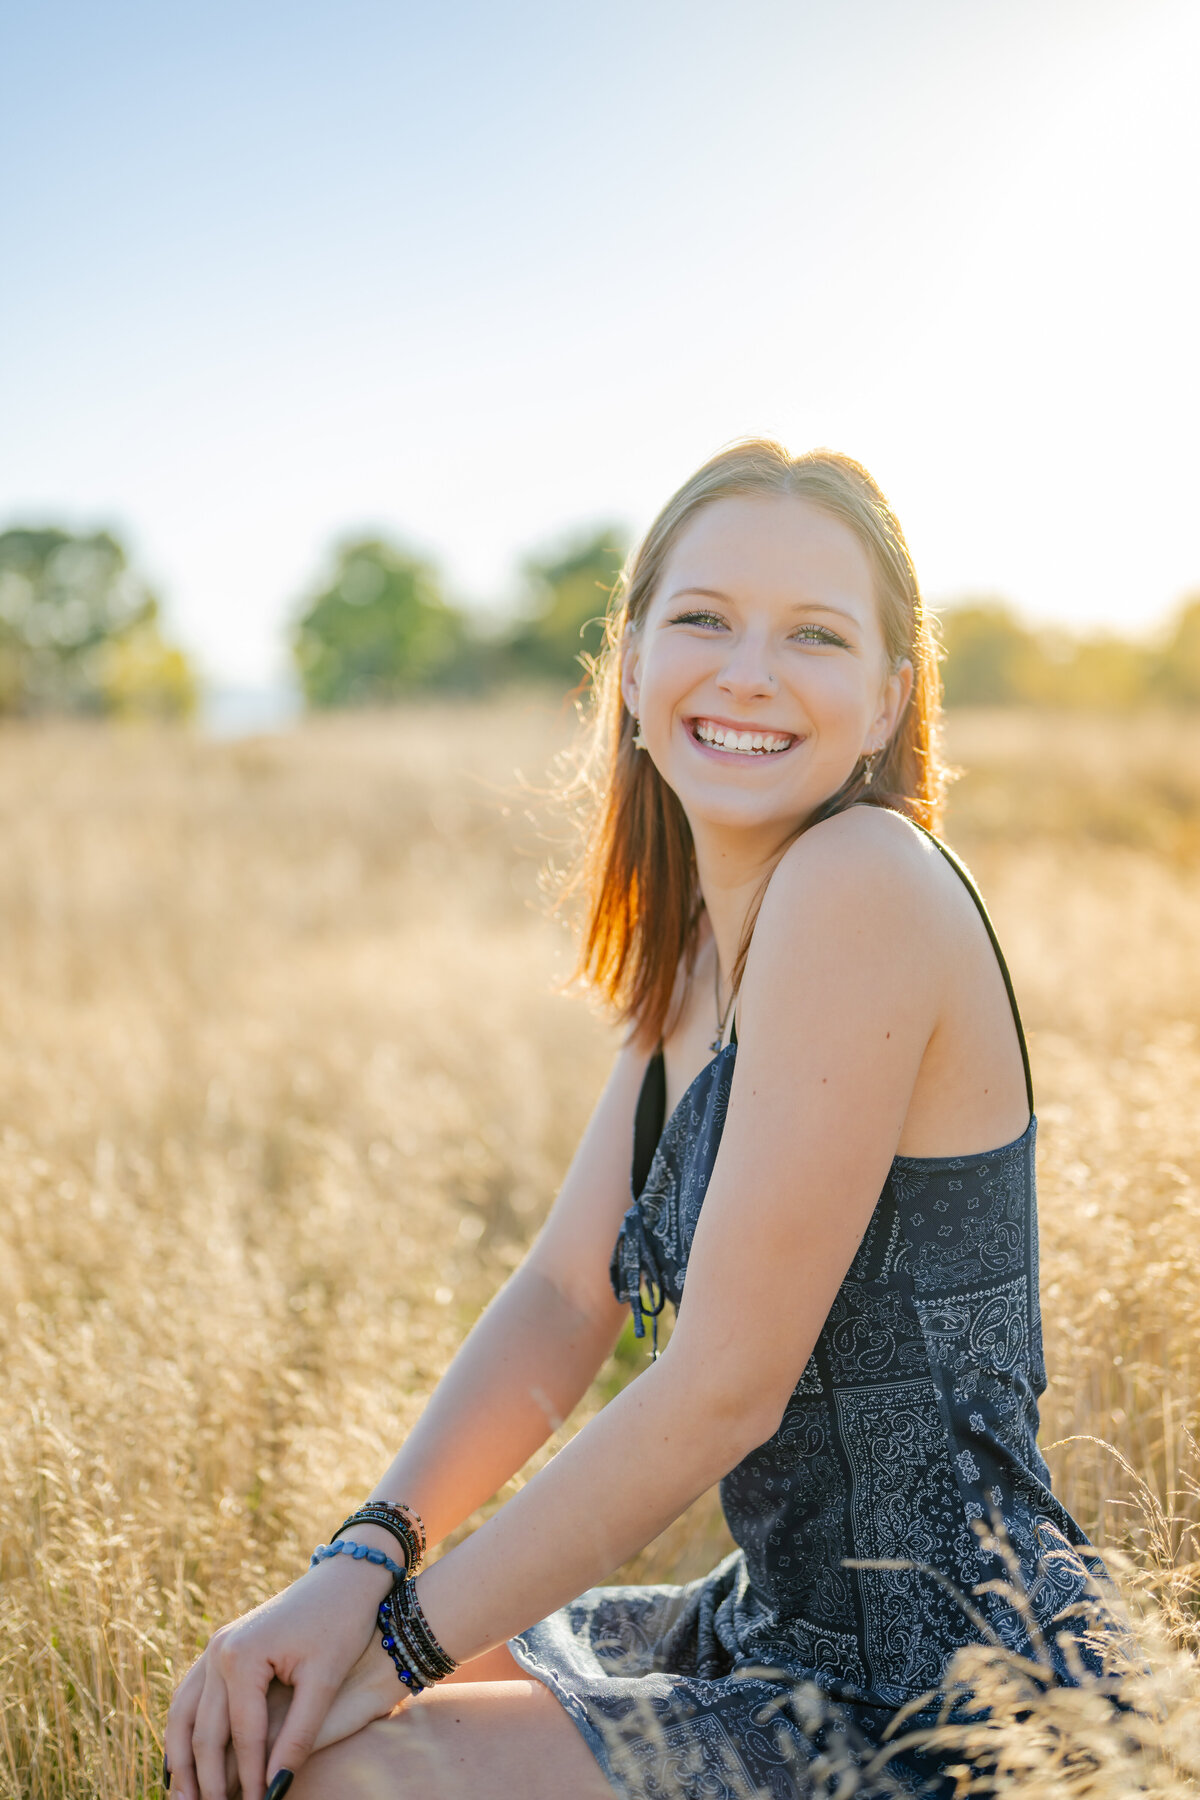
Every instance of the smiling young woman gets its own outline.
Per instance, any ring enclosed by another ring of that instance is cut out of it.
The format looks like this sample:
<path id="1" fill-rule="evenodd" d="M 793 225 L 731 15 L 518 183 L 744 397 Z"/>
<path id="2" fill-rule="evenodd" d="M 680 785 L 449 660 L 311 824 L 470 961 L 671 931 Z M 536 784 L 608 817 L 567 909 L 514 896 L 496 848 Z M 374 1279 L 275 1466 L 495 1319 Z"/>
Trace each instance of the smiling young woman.
<path id="1" fill-rule="evenodd" d="M 1078 1677 L 1071 1611 L 1102 1574 L 1083 1534 L 1054 1498 L 1035 1437 L 1044 1372 L 1038 1302 L 1032 1084 L 1020 1017 L 1000 948 L 972 878 L 934 834 L 940 798 L 935 651 L 900 527 L 869 475 L 849 458 L 752 440 L 712 459 L 671 499 L 629 564 L 597 678 L 589 775 L 594 804 L 574 887 L 584 912 L 580 968 L 628 1026 L 625 1043 L 540 1237 L 472 1331 L 373 1496 L 291 1589 L 219 1633 L 177 1690 L 167 1725 L 167 1759 L 183 1800 L 279 1794 L 513 1800 L 742 1800 L 826 1794 L 852 1765 L 864 1795 L 954 1791 L 943 1755 L 910 1737 L 935 1722 L 948 1661 L 961 1646 L 989 1640 L 1042 1660 L 1049 1681 Z M 647 1368 L 483 1526 L 417 1577 L 420 1534 L 440 1542 L 509 1478 L 579 1401 L 613 1344 L 628 1308 L 656 1351 Z M 706 1577 L 682 1587 L 597 1586 L 716 1482 L 737 1549 Z M 660 1358 L 656 1317 L 669 1299 L 677 1322 Z M 1014 1568 L 1026 1597 L 1003 1591 Z"/>
<path id="2" fill-rule="evenodd" d="M 825 452 L 790 458 L 778 445 L 756 440 L 711 459 L 665 506 L 630 562 L 622 607 L 609 616 L 609 653 L 598 675 L 594 730 L 605 777 L 597 783 L 593 821 L 576 884 L 588 901 L 583 972 L 651 1037 L 662 1033 L 680 965 L 694 948 L 698 917 L 692 834 L 683 798 L 660 772 L 657 755 L 638 756 L 638 653 L 665 629 L 745 640 L 748 620 L 717 576 L 747 557 L 766 605 L 774 598 L 779 630 L 790 623 L 792 652 L 768 680 L 817 664 L 814 674 L 835 690 L 846 667 L 863 673 L 867 648 L 887 662 L 890 681 L 902 685 L 898 725 L 859 745 L 847 766 L 834 765 L 824 794 L 814 755 L 806 763 L 807 784 L 817 801 L 787 817 L 788 836 L 866 795 L 931 829 L 938 823 L 944 779 L 938 752 L 939 683 L 935 643 L 921 602 L 915 570 L 898 524 L 868 473 L 848 458 Z M 755 694 L 747 710 L 755 720 L 773 720 L 780 707 Z M 728 729 L 751 722 L 740 717 L 719 720 Z M 791 555 L 797 546 L 811 561 L 797 565 Z M 743 956 L 729 972 L 740 977 Z"/>

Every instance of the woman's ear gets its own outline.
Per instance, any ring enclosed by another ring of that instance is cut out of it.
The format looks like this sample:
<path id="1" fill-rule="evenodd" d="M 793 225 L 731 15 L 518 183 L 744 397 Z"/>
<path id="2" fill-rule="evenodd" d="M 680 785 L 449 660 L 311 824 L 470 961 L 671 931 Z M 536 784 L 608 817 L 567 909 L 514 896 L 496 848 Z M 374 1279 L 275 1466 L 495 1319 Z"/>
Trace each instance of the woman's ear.
<path id="1" fill-rule="evenodd" d="M 634 718 L 638 717 L 640 686 L 640 637 L 636 630 L 627 626 L 622 636 L 620 648 L 621 664 L 620 684 L 622 697 L 626 707 Z"/>
<path id="2" fill-rule="evenodd" d="M 914 680 L 914 672 L 912 662 L 905 657 L 890 675 L 884 687 L 879 718 L 885 729 L 885 741 L 890 739 L 903 715 L 912 691 Z"/>

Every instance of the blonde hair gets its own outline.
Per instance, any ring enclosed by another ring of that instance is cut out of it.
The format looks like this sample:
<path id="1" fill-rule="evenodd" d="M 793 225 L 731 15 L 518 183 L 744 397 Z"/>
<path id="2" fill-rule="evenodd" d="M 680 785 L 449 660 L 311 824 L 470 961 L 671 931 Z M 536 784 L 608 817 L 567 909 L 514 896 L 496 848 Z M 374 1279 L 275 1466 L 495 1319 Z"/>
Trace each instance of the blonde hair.
<path id="1" fill-rule="evenodd" d="M 635 724 L 620 695 L 621 662 L 627 633 L 640 627 L 677 538 L 700 509 L 718 499 L 742 495 L 784 495 L 806 500 L 848 525 L 870 559 L 885 651 L 891 670 L 910 660 L 914 679 L 909 700 L 867 787 L 861 765 L 793 834 L 859 801 L 895 809 L 933 830 L 939 825 L 945 777 L 939 751 L 940 689 L 937 646 L 902 530 L 880 489 L 862 465 L 836 451 L 816 450 L 794 457 L 773 440 L 748 438 L 718 453 L 693 474 L 668 501 L 630 556 L 615 588 L 606 621 L 606 646 L 592 665 L 588 746 L 580 767 L 588 799 L 581 854 L 565 886 L 583 901 L 578 975 L 604 996 L 641 1041 L 656 1042 L 665 1030 L 681 965 L 689 971 L 695 954 L 700 903 L 691 833 L 683 808 L 650 759 L 634 747 Z M 752 909 L 732 979 L 739 981 L 757 907 Z"/>

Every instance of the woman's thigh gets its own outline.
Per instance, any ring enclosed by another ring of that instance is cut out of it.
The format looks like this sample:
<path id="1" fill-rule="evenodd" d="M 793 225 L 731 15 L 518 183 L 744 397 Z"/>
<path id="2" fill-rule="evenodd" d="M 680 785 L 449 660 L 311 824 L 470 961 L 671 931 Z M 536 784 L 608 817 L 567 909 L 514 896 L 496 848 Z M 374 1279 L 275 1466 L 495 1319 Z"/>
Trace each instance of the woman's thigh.
<path id="1" fill-rule="evenodd" d="M 469 1680 L 442 1683 L 346 1740 L 315 1754 L 298 1775 L 289 1800 L 498 1800 L 612 1800 L 614 1792 L 566 1711 L 540 1681 L 524 1675 L 514 1680 Z"/>

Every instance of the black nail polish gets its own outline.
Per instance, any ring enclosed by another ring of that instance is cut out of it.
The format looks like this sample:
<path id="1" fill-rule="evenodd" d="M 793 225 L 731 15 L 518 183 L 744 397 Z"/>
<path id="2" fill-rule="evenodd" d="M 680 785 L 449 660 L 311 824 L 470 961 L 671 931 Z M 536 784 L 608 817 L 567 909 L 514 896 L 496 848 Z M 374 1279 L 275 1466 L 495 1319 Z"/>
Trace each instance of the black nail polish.
<path id="1" fill-rule="evenodd" d="M 294 1779 L 293 1771 L 285 1769 L 280 1769 L 271 1783 L 266 1796 L 266 1800 L 281 1800 L 290 1788 Z"/>
<path id="2" fill-rule="evenodd" d="M 169 1791 L 171 1783 L 171 1774 L 167 1758 L 164 1752 L 163 1760 L 162 1785 L 165 1791 Z"/>

